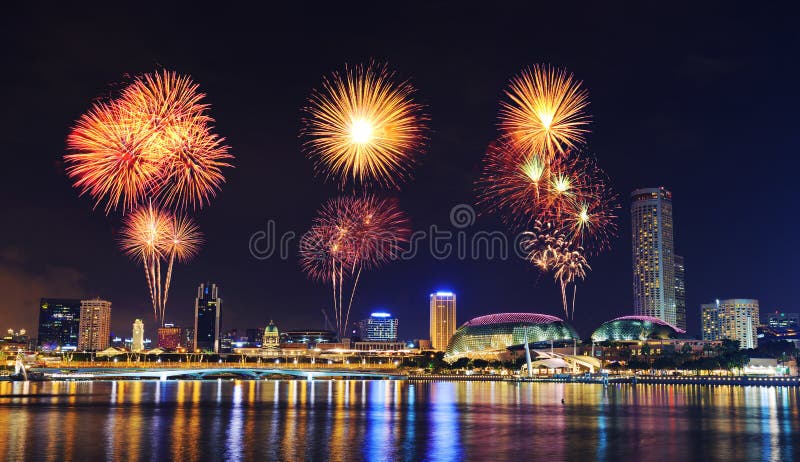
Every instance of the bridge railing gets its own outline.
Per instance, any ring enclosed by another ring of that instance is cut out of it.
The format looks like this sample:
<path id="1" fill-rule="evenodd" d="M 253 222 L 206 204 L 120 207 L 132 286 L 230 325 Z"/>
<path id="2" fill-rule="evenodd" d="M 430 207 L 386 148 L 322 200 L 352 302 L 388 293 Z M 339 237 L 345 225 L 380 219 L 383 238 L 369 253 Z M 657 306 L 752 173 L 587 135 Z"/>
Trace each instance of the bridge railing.
<path id="1" fill-rule="evenodd" d="M 67 369 L 86 368 L 117 368 L 121 369 L 136 368 L 161 369 L 215 369 L 219 368 L 266 369 L 271 369 L 338 370 L 395 370 L 398 366 L 394 362 L 374 363 L 363 363 L 359 362 L 345 363 L 334 363 L 330 364 L 326 362 L 305 363 L 301 362 L 285 361 L 276 362 L 272 361 L 252 362 L 214 362 L 148 361 L 73 361 L 48 364 L 48 367 Z"/>

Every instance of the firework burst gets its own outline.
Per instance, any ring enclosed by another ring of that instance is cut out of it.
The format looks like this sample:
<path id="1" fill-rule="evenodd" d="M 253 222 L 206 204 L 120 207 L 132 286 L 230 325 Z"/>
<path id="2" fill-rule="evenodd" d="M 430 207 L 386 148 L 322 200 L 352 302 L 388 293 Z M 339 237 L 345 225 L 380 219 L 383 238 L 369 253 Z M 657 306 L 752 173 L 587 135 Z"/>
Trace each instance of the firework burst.
<path id="1" fill-rule="evenodd" d="M 408 176 L 424 146 L 427 116 L 423 112 L 423 107 L 411 99 L 416 90 L 407 82 L 396 82 L 394 73 L 389 71 L 386 65 L 369 64 L 345 69 L 344 74 L 336 73 L 324 79 L 322 87 L 311 94 L 305 112 L 301 134 L 305 139 L 303 147 L 308 156 L 315 161 L 317 170 L 328 179 L 335 178 L 342 187 L 349 182 L 359 185 L 376 184 L 396 189 Z"/>
<path id="2" fill-rule="evenodd" d="M 139 207 L 126 216 L 120 234 L 119 244 L 123 252 L 135 261 L 142 263 L 144 269 L 156 320 L 163 324 L 173 269 L 174 261 L 187 262 L 196 255 L 203 240 L 202 236 L 194 222 L 188 217 L 176 216 L 157 208 L 151 204 L 146 207 Z M 162 280 L 162 262 L 166 267 L 165 276 Z"/>
<path id="3" fill-rule="evenodd" d="M 586 111 L 588 107 L 588 93 L 573 75 L 564 70 L 545 65 L 537 64 L 523 71 L 512 79 L 505 93 L 508 99 L 501 102 L 500 126 L 510 140 L 521 145 L 528 151 L 544 157 L 548 162 L 572 149 L 576 149 L 584 144 L 590 117 Z"/>
<path id="4" fill-rule="evenodd" d="M 606 249 L 616 232 L 617 195 L 609 188 L 608 178 L 593 159 L 578 151 L 585 142 L 591 117 L 586 111 L 589 105 L 587 92 L 570 72 L 547 65 L 533 65 L 513 78 L 506 92 L 506 99 L 501 102 L 500 123 L 502 134 L 498 140 L 490 145 L 486 154 L 481 176 L 477 183 L 479 203 L 492 213 L 496 213 L 513 228 L 530 229 L 522 234 L 522 250 L 526 252 L 528 260 L 543 272 L 551 272 L 560 286 L 565 316 L 570 317 L 566 292 L 569 285 L 573 284 L 572 311 L 574 315 L 577 280 L 583 280 L 590 269 L 586 256 Z"/>
<path id="5" fill-rule="evenodd" d="M 120 207 L 124 212 L 149 199 L 154 199 L 162 206 L 180 209 L 200 208 L 214 196 L 224 181 L 221 168 L 231 166 L 228 161 L 233 158 L 223 139 L 213 133 L 213 119 L 207 115 L 208 105 L 201 102 L 205 95 L 197 91 L 198 87 L 188 76 L 181 76 L 173 72 L 165 71 L 161 73 L 145 74 L 123 89 L 120 96 L 107 102 L 98 102 L 77 121 L 67 140 L 66 171 L 82 195 L 89 194 L 95 201 L 95 207 L 104 202 L 106 214 Z"/>
<path id="6" fill-rule="evenodd" d="M 331 283 L 334 303 L 334 311 L 338 333 L 343 335 L 349 321 L 349 315 L 362 270 L 374 268 L 397 257 L 410 233 L 407 218 L 394 201 L 366 195 L 362 197 L 342 197 L 329 200 L 321 209 L 309 232 L 304 235 L 300 243 L 300 262 L 303 269 L 310 278 Z M 345 284 L 354 278 L 349 297 L 345 300 Z"/>

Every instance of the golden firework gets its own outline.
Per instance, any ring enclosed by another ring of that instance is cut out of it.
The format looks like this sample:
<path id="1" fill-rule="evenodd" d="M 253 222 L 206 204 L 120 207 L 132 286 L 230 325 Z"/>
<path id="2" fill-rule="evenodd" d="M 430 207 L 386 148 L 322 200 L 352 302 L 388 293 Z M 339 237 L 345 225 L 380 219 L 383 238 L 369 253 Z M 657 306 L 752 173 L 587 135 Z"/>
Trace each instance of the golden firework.
<path id="1" fill-rule="evenodd" d="M 426 129 L 425 124 L 427 118 L 423 113 L 422 106 L 411 99 L 415 89 L 407 82 L 395 82 L 393 73 L 384 65 L 372 64 L 346 68 L 343 74 L 335 73 L 324 81 L 321 89 L 313 92 L 309 99 L 301 133 L 305 138 L 303 146 L 308 156 L 315 161 L 318 172 L 323 172 L 326 178 L 335 178 L 342 187 L 349 182 L 360 185 L 374 183 L 396 189 L 408 176 L 418 154 L 422 152 Z"/>
<path id="2" fill-rule="evenodd" d="M 588 93 L 582 86 L 582 82 L 576 80 L 572 74 L 564 70 L 545 65 L 537 64 L 523 71 L 512 79 L 506 93 L 508 100 L 501 102 L 500 125 L 508 138 L 532 152 L 543 156 L 548 162 L 570 149 L 576 148 L 584 144 L 588 125 L 591 119 L 586 110 L 588 106 Z"/>

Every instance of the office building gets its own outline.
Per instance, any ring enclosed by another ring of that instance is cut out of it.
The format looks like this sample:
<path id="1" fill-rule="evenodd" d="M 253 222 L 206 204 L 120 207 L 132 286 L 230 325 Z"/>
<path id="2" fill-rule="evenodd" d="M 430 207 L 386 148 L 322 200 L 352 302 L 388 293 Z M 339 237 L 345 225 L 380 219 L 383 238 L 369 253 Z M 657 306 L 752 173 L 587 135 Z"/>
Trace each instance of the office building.
<path id="1" fill-rule="evenodd" d="M 78 346 L 78 350 L 89 351 L 99 351 L 108 348 L 110 343 L 110 334 L 111 302 L 97 298 L 90 300 L 81 300 L 79 331 Z"/>
<path id="2" fill-rule="evenodd" d="M 199 284 L 195 305 L 194 343 L 193 348 L 195 352 L 209 352 L 220 353 L 222 338 L 222 300 L 219 296 L 219 290 L 217 285 L 212 283 Z"/>
<path id="3" fill-rule="evenodd" d="M 392 317 L 390 313 L 384 312 L 372 312 L 369 318 L 359 321 L 358 328 L 360 338 L 364 341 L 396 341 L 398 337 L 398 325 L 399 321 L 396 317 Z"/>
<path id="4" fill-rule="evenodd" d="M 719 340 L 728 339 L 738 341 L 742 349 L 757 348 L 757 327 L 759 323 L 759 304 L 757 299 L 728 299 L 726 300 L 717 300 L 713 303 L 703 304 L 701 308 L 702 336 L 704 340 Z"/>
<path id="5" fill-rule="evenodd" d="M 164 350 L 175 350 L 181 347 L 184 347 L 185 335 L 182 328 L 178 327 L 171 323 L 165 323 L 164 326 L 158 329 L 157 346 Z"/>
<path id="6" fill-rule="evenodd" d="M 81 301 L 77 299 L 61 299 L 43 298 L 40 302 L 37 345 L 39 349 L 48 351 L 63 350 L 75 350 L 78 346 Z"/>
<path id="7" fill-rule="evenodd" d="M 131 352 L 137 353 L 144 351 L 144 325 L 142 319 L 136 319 L 133 324 L 132 336 L 131 345 Z"/>
<path id="8" fill-rule="evenodd" d="M 675 326 L 683 330 L 687 330 L 686 302 L 685 295 L 685 277 L 684 260 L 682 256 L 674 255 L 675 293 L 676 315 L 676 322 Z"/>
<path id="9" fill-rule="evenodd" d="M 632 200 L 631 210 L 632 220 L 633 301 L 634 315 L 655 317 L 672 325 L 676 325 L 675 274 L 672 206 L 672 194 L 664 188 L 655 188 L 637 189 L 631 194 Z"/>
<path id="10" fill-rule="evenodd" d="M 444 351 L 447 347 L 449 341 L 456 329 L 456 295 L 451 292 L 440 291 L 430 294 L 430 335 L 432 350 Z"/>

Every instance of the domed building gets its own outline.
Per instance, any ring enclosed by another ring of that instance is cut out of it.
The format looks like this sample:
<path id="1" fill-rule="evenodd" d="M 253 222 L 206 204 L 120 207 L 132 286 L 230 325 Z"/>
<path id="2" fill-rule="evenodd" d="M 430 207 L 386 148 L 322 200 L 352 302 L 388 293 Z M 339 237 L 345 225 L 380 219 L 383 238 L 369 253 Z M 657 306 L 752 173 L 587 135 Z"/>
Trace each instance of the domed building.
<path id="1" fill-rule="evenodd" d="M 622 316 L 606 322 L 596 329 L 591 337 L 593 342 L 614 341 L 641 341 L 653 339 L 659 339 L 664 340 L 678 338 L 687 332 L 658 318 L 647 316 Z"/>
<path id="2" fill-rule="evenodd" d="M 577 332 L 563 320 L 557 317 L 543 314 L 531 313 L 501 313 L 477 317 L 463 324 L 455 331 L 448 344 L 444 359 L 450 363 L 464 357 L 472 359 L 499 359 L 512 348 L 524 345 L 527 337 L 527 343 L 571 342 L 579 339 Z"/>
<path id="3" fill-rule="evenodd" d="M 268 326 L 265 328 L 262 340 L 262 348 L 266 349 L 270 349 L 274 350 L 280 348 L 280 334 L 277 326 L 275 326 L 273 321 L 271 320 Z"/>

